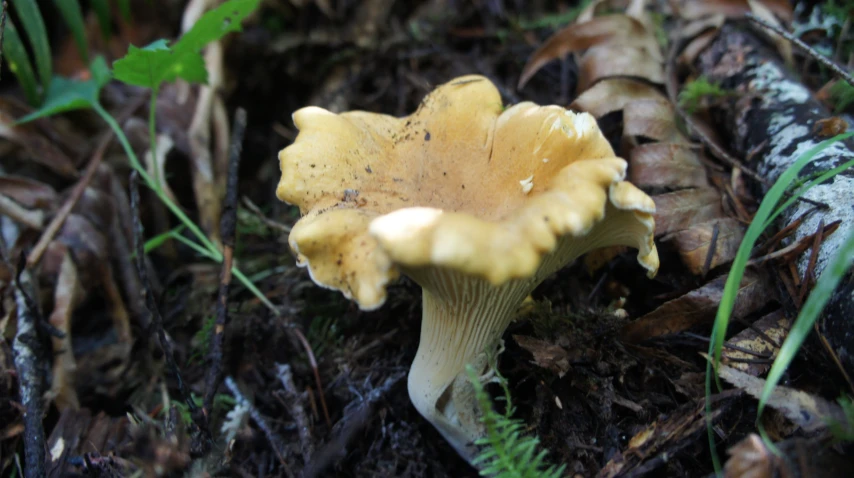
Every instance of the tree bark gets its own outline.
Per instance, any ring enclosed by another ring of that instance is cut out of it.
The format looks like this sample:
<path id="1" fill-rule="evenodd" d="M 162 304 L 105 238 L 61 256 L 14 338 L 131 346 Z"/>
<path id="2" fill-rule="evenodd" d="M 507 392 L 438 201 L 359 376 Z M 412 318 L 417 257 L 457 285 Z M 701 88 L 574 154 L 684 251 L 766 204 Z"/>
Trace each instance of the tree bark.
<path id="1" fill-rule="evenodd" d="M 772 183 L 806 151 L 827 138 L 813 131 L 818 121 L 833 116 L 782 62 L 772 49 L 752 34 L 733 25 L 725 25 L 718 36 L 698 58 L 695 65 L 709 80 L 737 93 L 727 106 L 720 110 L 718 119 L 724 134 L 731 134 L 729 147 L 760 175 Z M 788 241 L 798 241 L 816 232 L 821 220 L 826 225 L 837 220 L 841 221 L 839 228 L 824 240 L 816 257 L 814 272 L 816 280 L 821 275 L 854 227 L 854 171 L 848 170 L 811 189 L 805 196 L 828 205 L 829 209 L 815 211 L 806 217 Z M 836 290 L 819 321 L 819 328 L 840 360 L 849 377 L 854 376 L 854 286 L 850 272 Z M 817 155 L 800 173 L 801 178 L 836 167 L 854 158 L 854 139 L 837 142 Z M 799 201 L 782 214 L 775 225 L 781 228 L 792 223 L 815 206 Z M 808 249 L 795 263 L 802 278 L 809 268 L 810 254 Z M 761 194 L 766 194 L 770 186 L 759 184 Z"/>

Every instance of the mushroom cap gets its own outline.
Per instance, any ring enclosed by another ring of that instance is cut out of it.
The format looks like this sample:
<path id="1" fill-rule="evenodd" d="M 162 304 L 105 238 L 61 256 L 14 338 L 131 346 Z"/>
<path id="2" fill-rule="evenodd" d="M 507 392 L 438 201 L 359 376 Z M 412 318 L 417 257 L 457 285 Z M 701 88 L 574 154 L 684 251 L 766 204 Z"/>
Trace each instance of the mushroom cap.
<path id="1" fill-rule="evenodd" d="M 654 276 L 659 264 L 653 238 L 655 204 L 646 194 L 624 180 L 627 162 L 616 156 L 592 115 L 524 102 L 505 109 L 495 86 L 486 78 L 472 74 L 452 80 L 431 92 L 412 115 L 402 118 L 360 111 L 335 114 L 318 107 L 304 107 L 292 115 L 299 133 L 294 143 L 279 153 L 281 177 L 277 190 L 278 199 L 299 207 L 302 216 L 292 230 L 288 240 L 300 266 L 307 267 L 316 284 L 339 290 L 368 311 L 384 304 L 387 285 L 405 271 L 428 267 L 441 267 L 482 278 L 495 285 L 537 274 L 546 256 L 562 248 L 562 241 L 579 239 L 588 249 L 616 244 L 637 247 L 639 262 Z"/>

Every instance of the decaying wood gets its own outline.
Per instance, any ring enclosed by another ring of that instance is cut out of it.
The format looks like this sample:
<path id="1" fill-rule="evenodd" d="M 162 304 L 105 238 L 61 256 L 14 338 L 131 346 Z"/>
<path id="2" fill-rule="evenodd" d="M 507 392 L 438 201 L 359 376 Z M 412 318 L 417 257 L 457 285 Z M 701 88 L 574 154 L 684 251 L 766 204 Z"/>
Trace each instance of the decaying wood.
<path id="1" fill-rule="evenodd" d="M 45 439 L 43 424 L 44 402 L 43 397 L 45 382 L 43 368 L 47 360 L 45 348 L 39 329 L 39 323 L 42 319 L 40 310 L 34 301 L 35 293 L 33 280 L 28 270 L 24 269 L 24 261 L 21 260 L 16 281 L 17 331 L 14 342 L 15 362 L 20 388 L 20 402 L 25 409 L 24 416 L 24 442 L 25 462 L 24 477 L 44 477 Z"/>
<path id="2" fill-rule="evenodd" d="M 832 115 L 782 62 L 775 53 L 752 34 L 735 26 L 727 25 L 698 59 L 696 66 L 709 80 L 739 93 L 720 113 L 720 130 L 732 132 L 731 147 L 761 175 L 772 183 L 804 153 L 827 138 L 815 133 L 814 125 Z M 815 259 L 815 277 L 820 276 L 854 226 L 854 172 L 849 170 L 811 189 L 805 196 L 830 206 L 807 215 L 787 241 L 798 242 L 816 231 L 820 220 L 827 224 L 840 220 L 839 231 L 826 237 Z M 854 328 L 850 319 L 854 312 L 854 282 L 844 280 L 831 299 L 820 321 L 820 328 L 850 376 L 854 371 Z M 835 143 L 818 154 L 800 173 L 801 179 L 837 167 L 854 157 L 854 139 Z M 783 228 L 801 216 L 812 206 L 799 201 L 781 215 L 776 226 Z M 796 264 L 800 278 L 804 277 L 810 265 L 810 253 L 806 252 L 799 257 Z M 768 191 L 769 186 L 760 184 L 762 195 Z"/>

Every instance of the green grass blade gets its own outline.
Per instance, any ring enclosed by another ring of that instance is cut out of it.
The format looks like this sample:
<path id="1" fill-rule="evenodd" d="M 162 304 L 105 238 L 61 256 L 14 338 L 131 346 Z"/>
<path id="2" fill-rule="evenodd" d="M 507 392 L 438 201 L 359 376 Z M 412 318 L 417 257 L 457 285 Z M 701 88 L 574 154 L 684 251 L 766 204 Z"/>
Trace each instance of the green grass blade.
<path id="1" fill-rule="evenodd" d="M 91 5 L 97 17 L 103 38 L 108 39 L 112 34 L 111 9 L 108 0 L 92 0 Z"/>
<path id="2" fill-rule="evenodd" d="M 119 10 L 123 18 L 127 21 L 129 21 L 131 17 L 131 11 L 130 0 L 119 0 L 117 1 L 119 8 Z"/>
<path id="3" fill-rule="evenodd" d="M 40 12 L 37 3 L 33 0 L 12 0 L 12 3 L 18 15 L 22 26 L 27 35 L 31 47 L 34 55 L 36 70 L 39 76 L 39 81 L 46 92 L 52 77 L 52 63 L 51 52 L 46 29 Z"/>
<path id="4" fill-rule="evenodd" d="M 3 55 L 11 71 L 16 77 L 29 104 L 35 107 L 41 103 L 41 97 L 38 90 L 37 80 L 30 59 L 14 24 L 11 19 L 7 18 L 5 28 L 3 47 Z"/>
<path id="5" fill-rule="evenodd" d="M 754 246 L 760 236 L 764 231 L 767 220 L 773 213 L 784 193 L 800 172 L 816 155 L 834 143 L 854 136 L 854 131 L 835 136 L 820 143 L 804 153 L 781 175 L 764 197 L 749 227 L 734 259 L 717 313 L 713 330 L 709 353 L 714 359 L 715 364 L 719 363 L 723 343 L 729 320 L 746 266 Z"/>
<path id="6" fill-rule="evenodd" d="M 706 405 L 707 431 L 712 459 L 716 472 L 720 473 L 720 462 L 717 455 L 711 421 L 712 412 L 711 408 L 712 380 L 721 388 L 713 369 L 719 364 L 724 340 L 730 318 L 745 270 L 755 244 L 768 225 L 768 221 L 784 193 L 802 170 L 817 154 L 836 142 L 854 136 L 854 132 L 835 136 L 819 143 L 802 154 L 778 179 L 764 197 L 740 245 L 730 270 L 717 312 L 711 335 L 708 353 L 709 357 L 706 369 Z"/>
<path id="7" fill-rule="evenodd" d="M 54 2 L 71 32 L 75 41 L 78 50 L 85 64 L 89 64 L 88 45 L 86 37 L 85 24 L 80 5 L 79 0 L 54 0 Z"/>
<path id="8" fill-rule="evenodd" d="M 854 165 L 854 160 L 851 160 L 837 167 L 827 171 L 805 184 L 794 193 L 787 200 L 783 205 L 778 208 L 766 222 L 765 227 L 766 229 L 772 223 L 774 219 L 810 189 L 816 185 L 820 184 Z"/>
<path id="9" fill-rule="evenodd" d="M 758 421 L 773 390 L 790 364 L 797 352 L 812 329 L 815 322 L 854 260 L 854 231 L 852 231 L 821 275 L 810 293 L 780 350 L 777 357 L 768 374 L 759 402 L 757 417 Z"/>

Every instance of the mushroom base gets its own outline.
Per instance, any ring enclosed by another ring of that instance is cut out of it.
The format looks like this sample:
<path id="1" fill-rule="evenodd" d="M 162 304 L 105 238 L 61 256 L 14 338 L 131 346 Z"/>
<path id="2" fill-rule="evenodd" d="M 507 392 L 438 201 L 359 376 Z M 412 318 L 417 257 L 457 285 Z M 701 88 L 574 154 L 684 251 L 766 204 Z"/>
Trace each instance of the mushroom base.
<path id="1" fill-rule="evenodd" d="M 515 316 L 518 307 L 533 287 L 532 281 L 513 281 L 496 288 L 484 280 L 478 280 L 453 272 L 434 269 L 424 274 L 408 273 L 423 286 L 423 313 L 420 344 L 408 378 L 408 390 L 413 405 L 443 436 L 463 458 L 471 462 L 477 451 L 473 442 L 486 434 L 480 420 L 481 412 L 472 386 L 465 372 L 466 365 L 470 364 L 485 380 L 494 372 L 487 361 L 487 351 L 495 350 L 503 332 Z"/>
<path id="2" fill-rule="evenodd" d="M 543 279 L 590 250 L 613 245 L 623 245 L 638 248 L 638 261 L 649 269 L 658 263 L 657 254 L 647 233 L 651 228 L 651 219 L 631 211 L 618 210 L 610 204 L 606 207 L 608 220 L 599 223 L 581 237 L 561 237 L 553 251 L 544 256 L 538 270 L 531 277 L 511 280 L 499 285 L 457 271 L 435 267 L 411 268 L 401 270 L 423 287 L 422 327 L 419 347 L 408 376 L 408 389 L 411 401 L 422 416 L 434 425 L 459 454 L 471 463 L 477 451 L 473 442 L 486 434 L 480 421 L 481 411 L 464 368 L 470 363 L 482 377 L 488 377 L 493 371 L 489 369 L 486 352 L 494 349 L 524 299 Z"/>

